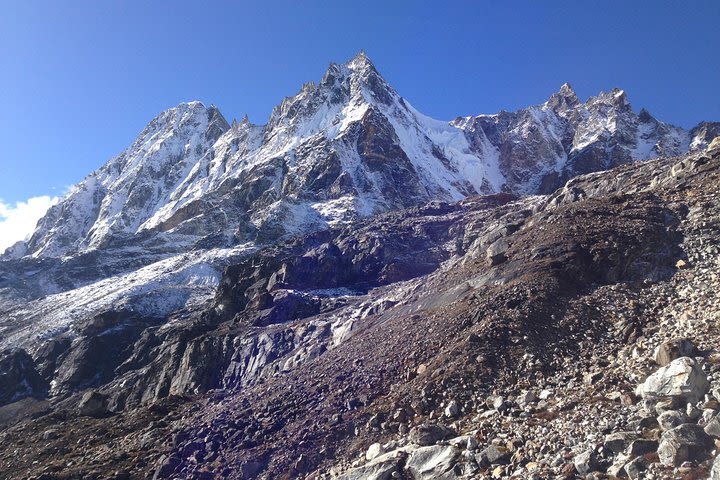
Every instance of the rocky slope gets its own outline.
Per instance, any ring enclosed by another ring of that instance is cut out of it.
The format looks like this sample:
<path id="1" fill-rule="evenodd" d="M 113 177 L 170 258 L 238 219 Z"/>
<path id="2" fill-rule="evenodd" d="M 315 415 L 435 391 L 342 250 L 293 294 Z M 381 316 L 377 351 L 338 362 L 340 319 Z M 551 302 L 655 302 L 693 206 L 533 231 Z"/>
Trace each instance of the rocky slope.
<path id="1" fill-rule="evenodd" d="M 507 193 L 471 197 L 456 203 L 435 202 L 288 239 L 249 253 L 223 273 L 212 303 L 180 310 L 166 320 L 120 309 L 85 321 L 73 336 L 60 335 L 30 358 L 17 351 L 7 353 L 1 378 L 33 386 L 35 396 L 0 407 L 3 425 L 0 473 L 7 478 L 575 478 L 709 478 L 718 447 L 720 353 L 718 349 L 720 201 L 720 139 L 707 148 L 691 154 L 623 165 L 609 171 L 579 176 L 549 196 L 517 197 Z M 51 385 L 42 385 L 50 371 L 56 372 Z M 49 402 L 43 388 L 58 393 Z"/>

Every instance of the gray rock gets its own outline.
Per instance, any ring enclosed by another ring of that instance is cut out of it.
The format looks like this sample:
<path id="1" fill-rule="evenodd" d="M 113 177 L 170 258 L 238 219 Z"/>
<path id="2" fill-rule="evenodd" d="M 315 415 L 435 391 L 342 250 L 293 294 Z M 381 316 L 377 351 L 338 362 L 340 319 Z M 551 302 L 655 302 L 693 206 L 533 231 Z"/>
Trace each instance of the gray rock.
<path id="1" fill-rule="evenodd" d="M 393 478 L 393 473 L 400 470 L 400 459 L 395 457 L 386 458 L 384 456 L 382 461 L 371 462 L 361 467 L 350 469 L 336 477 L 339 480 L 389 480 Z"/>
<path id="2" fill-rule="evenodd" d="M 639 436 L 633 432 L 617 432 L 608 435 L 605 437 L 603 446 L 606 450 L 610 450 L 614 453 L 621 453 Z"/>
<path id="3" fill-rule="evenodd" d="M 634 480 L 642 478 L 644 472 L 648 467 L 651 462 L 642 456 L 638 456 L 629 462 L 624 466 L 624 470 L 628 478 Z"/>
<path id="4" fill-rule="evenodd" d="M 672 361 L 682 357 L 692 357 L 696 351 L 696 349 L 693 343 L 687 339 L 681 338 L 668 341 L 663 343 L 656 348 L 654 352 L 654 361 L 661 366 L 665 366 L 672 362 Z"/>
<path id="5" fill-rule="evenodd" d="M 646 439 L 636 439 L 631 442 L 627 449 L 625 453 L 632 458 L 633 457 L 644 455 L 648 453 L 655 452 L 658 448 L 658 443 L 656 440 Z"/>
<path id="6" fill-rule="evenodd" d="M 664 431 L 666 431 L 688 422 L 687 416 L 682 412 L 674 410 L 669 410 L 662 413 L 657 417 L 657 421 L 660 427 Z"/>
<path id="7" fill-rule="evenodd" d="M 611 466 L 607 470 L 608 475 L 612 477 L 623 478 L 628 478 L 626 467 L 631 460 L 626 456 L 620 453 L 615 459 Z"/>
<path id="8" fill-rule="evenodd" d="M 450 401 L 446 407 L 444 412 L 447 417 L 454 418 L 458 416 L 460 412 L 460 405 L 458 401 L 454 399 Z"/>
<path id="9" fill-rule="evenodd" d="M 507 240 L 501 238 L 488 247 L 486 254 L 488 260 L 489 266 L 494 266 L 502 263 L 506 261 L 507 259 L 506 253 L 509 247 Z"/>
<path id="10" fill-rule="evenodd" d="M 682 357 L 672 361 L 666 366 L 661 368 L 647 378 L 638 388 L 638 394 L 645 399 L 660 399 L 664 397 L 672 397 L 681 399 L 687 402 L 697 402 L 703 399 L 709 387 L 708 379 L 700 366 L 694 359 L 687 357 Z"/>
<path id="11" fill-rule="evenodd" d="M 452 446 L 448 446 L 434 445 L 419 448 L 411 453 L 406 462 L 405 468 L 409 471 L 413 478 L 417 480 L 424 479 L 451 479 L 460 477 L 453 470 L 460 455 L 460 451 Z"/>
<path id="12" fill-rule="evenodd" d="M 102 394 L 96 391 L 89 391 L 84 394 L 78 406 L 78 412 L 81 416 L 96 417 L 101 417 L 108 414 L 106 397 Z"/>
<path id="13" fill-rule="evenodd" d="M 502 396 L 498 395 L 491 395 L 486 398 L 486 405 L 490 408 L 497 410 L 501 409 L 504 403 L 504 399 Z"/>
<path id="14" fill-rule="evenodd" d="M 575 456 L 573 461 L 575 468 L 579 473 L 583 475 L 591 472 L 597 470 L 598 467 L 597 456 L 594 450 L 587 450 Z"/>
<path id="15" fill-rule="evenodd" d="M 718 455 L 714 460 L 710 476 L 710 480 L 720 480 L 720 455 Z"/>
<path id="16" fill-rule="evenodd" d="M 716 416 L 705 426 L 704 430 L 707 435 L 717 438 L 720 438 L 720 419 Z"/>
<path id="17" fill-rule="evenodd" d="M 434 423 L 425 423 L 412 428 L 409 434 L 409 441 L 421 446 L 433 445 L 439 441 L 455 436 L 455 432 L 450 428 Z"/>
<path id="18" fill-rule="evenodd" d="M 668 466 L 679 466 L 684 462 L 690 460 L 700 460 L 704 459 L 709 449 L 712 445 L 712 441 L 700 426 L 693 424 L 684 424 L 667 431 L 662 434 L 658 449 L 658 454 L 661 464 Z"/>
<path id="19" fill-rule="evenodd" d="M 479 466 L 484 467 L 497 464 L 506 464 L 510 462 L 511 456 L 511 452 L 505 448 L 494 445 L 491 445 L 475 455 L 475 459 Z"/>
<path id="20" fill-rule="evenodd" d="M 381 443 L 374 443 L 369 446 L 366 452 L 365 456 L 366 460 L 370 461 L 376 458 L 384 453 L 385 451 Z"/>

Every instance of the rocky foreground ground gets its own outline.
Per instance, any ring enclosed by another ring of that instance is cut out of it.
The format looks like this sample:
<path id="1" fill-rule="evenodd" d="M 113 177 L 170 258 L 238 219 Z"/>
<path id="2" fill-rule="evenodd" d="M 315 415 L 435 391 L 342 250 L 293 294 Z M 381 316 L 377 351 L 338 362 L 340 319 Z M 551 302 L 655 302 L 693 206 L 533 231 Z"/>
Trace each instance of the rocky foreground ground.
<path id="1" fill-rule="evenodd" d="M 342 478 L 346 479 L 515 478 L 720 478 L 720 319 L 720 144 L 716 141 L 707 150 L 686 156 L 625 165 L 613 170 L 579 177 L 551 195 L 518 199 L 509 195 L 475 197 L 456 204 L 435 204 L 365 220 L 350 228 L 321 232 L 261 250 L 226 272 L 213 304 L 202 311 L 182 312 L 193 321 L 145 335 L 133 343 L 123 364 L 107 366 L 111 380 L 96 389 L 50 400 L 28 398 L 0 408 L 0 476 L 4 478 Z M 3 357 L 1 383 L 42 381 L 32 376 L 33 364 L 46 365 L 19 353 Z M 97 318 L 87 326 L 86 345 L 96 345 L 105 331 Z"/>

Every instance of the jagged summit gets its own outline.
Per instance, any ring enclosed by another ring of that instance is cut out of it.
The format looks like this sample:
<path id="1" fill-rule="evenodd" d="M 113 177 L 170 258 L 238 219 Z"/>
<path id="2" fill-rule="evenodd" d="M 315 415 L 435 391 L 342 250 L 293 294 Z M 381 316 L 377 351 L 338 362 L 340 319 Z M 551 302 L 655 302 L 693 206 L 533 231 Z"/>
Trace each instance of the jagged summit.
<path id="1" fill-rule="evenodd" d="M 572 88 L 569 83 L 564 83 L 558 91 L 552 95 L 546 104 L 551 108 L 558 110 L 569 110 L 581 103 L 575 92 Z"/>

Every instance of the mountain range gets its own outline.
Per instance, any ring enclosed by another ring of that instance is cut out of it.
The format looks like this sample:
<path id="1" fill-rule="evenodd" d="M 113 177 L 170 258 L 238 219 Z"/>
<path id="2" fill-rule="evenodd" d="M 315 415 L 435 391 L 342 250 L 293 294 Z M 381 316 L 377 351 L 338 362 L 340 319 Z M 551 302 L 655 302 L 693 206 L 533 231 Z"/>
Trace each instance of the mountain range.
<path id="1" fill-rule="evenodd" d="M 129 479 L 149 471 L 150 478 L 316 478 L 319 474 L 350 478 L 464 478 L 497 463 L 445 443 L 455 429 L 469 429 L 466 417 L 482 427 L 454 439 L 471 449 L 468 436 L 496 446 L 489 431 L 528 418 L 541 423 L 574 411 L 559 396 L 562 391 L 593 415 L 602 415 L 590 401 L 606 391 L 574 395 L 576 384 L 617 389 L 617 402 L 648 369 L 642 348 L 678 335 L 677 325 L 654 324 L 660 311 L 676 317 L 682 282 L 718 282 L 711 273 L 716 247 L 720 123 L 703 122 L 688 130 L 657 120 L 646 110 L 634 111 L 624 91 L 615 89 L 581 101 L 567 83 L 541 104 L 510 112 L 435 120 L 420 113 L 384 79 L 363 51 L 344 64 L 331 64 L 318 83 L 309 83 L 275 107 L 265 125 L 226 119 L 217 107 L 191 101 L 166 110 L 151 121 L 128 148 L 77 184 L 41 218 L 33 234 L 0 256 L 0 424 L 14 427 L 0 440 L 30 437 L 28 454 L 15 458 L 0 448 L 0 473 L 11 478 L 15 463 L 44 476 L 33 458 L 62 459 L 57 478 L 99 478 L 123 464 Z M 589 438 L 570 446 L 589 449 L 598 469 L 625 468 L 628 462 L 591 446 Z M 556 457 L 536 461 L 554 475 L 568 458 L 564 446 L 548 440 Z M 712 357 L 712 331 L 697 327 L 694 351 Z M 439 416 L 455 426 L 429 426 L 434 441 L 419 440 L 417 429 Z M 716 298 L 691 298 L 689 305 L 703 319 Z M 632 421 L 614 409 L 609 434 Z M 605 358 L 625 354 L 632 376 Z M 99 433 L 91 438 L 73 436 L 89 421 Z M 501 457 L 529 476 L 528 462 Z M 124 454 L 103 450 L 108 441 Z M 433 467 L 423 466 L 431 446 Z M 531 391 L 546 396 L 521 401 Z M 82 444 L 95 455 L 89 463 Z M 94 462 L 98 472 L 83 470 Z"/>
<path id="2" fill-rule="evenodd" d="M 67 328 L 75 316 L 94 314 L 113 306 L 130 304 L 143 313 L 165 315 L 184 305 L 203 302 L 213 294 L 223 268 L 251 250 L 282 238 L 345 224 L 364 217 L 436 201 L 453 202 L 473 195 L 504 192 L 522 195 L 549 193 L 576 175 L 607 169 L 624 163 L 703 149 L 720 130 L 719 124 L 703 122 L 689 131 L 657 120 L 646 109 L 634 113 L 623 90 L 613 89 L 582 102 L 567 83 L 544 103 L 514 112 L 460 117 L 448 122 L 431 119 L 417 111 L 388 84 L 363 51 L 345 64 L 331 64 L 319 83 L 305 83 L 299 92 L 276 105 L 265 125 L 252 125 L 247 118 L 229 123 L 216 107 L 196 102 L 185 103 L 161 113 L 146 126 L 131 146 L 73 187 L 39 222 L 33 236 L 5 251 L 0 267 L 0 310 L 9 321 L 0 330 L 0 344 L 8 345 Z"/>

